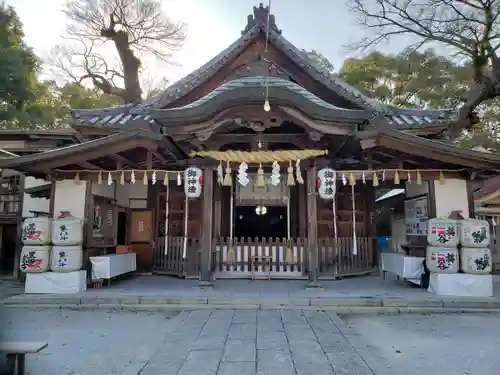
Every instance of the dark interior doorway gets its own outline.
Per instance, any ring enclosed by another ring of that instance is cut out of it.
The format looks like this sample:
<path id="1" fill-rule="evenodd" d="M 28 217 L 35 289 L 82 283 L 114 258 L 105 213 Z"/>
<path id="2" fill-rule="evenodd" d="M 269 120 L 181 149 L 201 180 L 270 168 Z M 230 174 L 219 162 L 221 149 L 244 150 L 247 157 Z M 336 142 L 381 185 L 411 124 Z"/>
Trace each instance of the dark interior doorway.
<path id="1" fill-rule="evenodd" d="M 256 211 L 256 206 L 235 206 L 235 227 L 234 236 L 238 238 L 245 237 L 245 238 L 249 237 L 253 238 L 257 237 L 262 238 L 287 238 L 287 213 L 286 206 L 265 206 L 266 211 L 265 215 L 260 209 L 260 216 Z"/>
<path id="2" fill-rule="evenodd" d="M 126 244 L 127 222 L 127 216 L 126 212 L 122 211 L 118 211 L 117 222 L 117 244 L 120 245 L 124 245 Z"/>
<path id="3" fill-rule="evenodd" d="M 17 225 L 13 224 L 14 225 L 4 225 L 2 231 L 1 242 L 0 271 L 5 272 L 13 272 L 14 268 L 15 260 L 16 238 L 18 234 L 17 231 Z"/>

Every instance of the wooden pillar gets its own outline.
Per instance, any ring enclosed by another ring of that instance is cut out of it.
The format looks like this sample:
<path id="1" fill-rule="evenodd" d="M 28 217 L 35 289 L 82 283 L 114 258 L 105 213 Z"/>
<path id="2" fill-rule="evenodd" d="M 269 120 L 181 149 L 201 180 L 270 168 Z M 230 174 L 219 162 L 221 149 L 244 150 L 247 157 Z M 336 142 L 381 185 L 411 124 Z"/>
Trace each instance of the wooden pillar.
<path id="1" fill-rule="evenodd" d="M 474 199 L 473 195 L 474 191 L 474 182 L 470 177 L 467 181 L 467 194 L 469 213 L 469 218 L 476 218 L 475 209 Z"/>
<path id="2" fill-rule="evenodd" d="M 298 184 L 297 188 L 298 218 L 298 236 L 302 238 L 306 238 L 306 228 L 308 219 L 307 215 L 306 202 L 307 193 L 306 188 L 304 184 Z"/>
<path id="3" fill-rule="evenodd" d="M 214 212 L 220 212 L 220 214 L 215 217 L 214 220 L 213 231 L 213 235 L 216 237 L 221 237 L 222 235 L 222 227 L 223 229 L 222 222 L 223 213 L 222 206 L 222 186 L 221 186 L 217 184 L 214 188 Z"/>
<path id="4" fill-rule="evenodd" d="M 317 192 L 316 185 L 317 173 L 315 163 L 311 168 L 307 170 L 307 208 L 308 228 L 307 233 L 309 253 L 309 275 L 308 273 L 309 281 L 308 288 L 317 288 L 322 286 L 318 281 L 318 244 L 317 201 Z"/>
<path id="5" fill-rule="evenodd" d="M 211 268 L 212 252 L 213 230 L 213 219 L 214 187 L 213 168 L 209 167 L 204 169 L 203 174 L 203 212 L 201 240 L 200 247 L 201 245 L 200 281 L 200 286 L 211 286 Z"/>
<path id="6" fill-rule="evenodd" d="M 19 203 L 16 222 L 17 226 L 16 230 L 17 234 L 15 242 L 15 254 L 13 274 L 14 278 L 20 280 L 25 278 L 25 274 L 20 272 L 20 266 L 22 247 L 22 242 L 21 240 L 22 236 L 23 214 L 24 199 L 25 181 L 25 175 L 20 173 L 19 178 L 19 185 L 16 194 L 19 194 Z"/>

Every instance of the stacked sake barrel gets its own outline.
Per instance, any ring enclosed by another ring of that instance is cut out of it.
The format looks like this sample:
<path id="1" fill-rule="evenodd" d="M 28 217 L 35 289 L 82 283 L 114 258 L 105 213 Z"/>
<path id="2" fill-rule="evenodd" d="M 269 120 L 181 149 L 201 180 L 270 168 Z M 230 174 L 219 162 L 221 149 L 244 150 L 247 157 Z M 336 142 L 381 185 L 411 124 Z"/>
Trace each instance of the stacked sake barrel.
<path id="1" fill-rule="evenodd" d="M 54 272 L 66 273 L 80 270 L 82 268 L 83 256 L 82 246 L 83 238 L 83 225 L 82 220 L 74 217 L 68 212 L 62 212 L 60 216 L 52 221 L 52 242 L 53 244 L 51 254 L 51 270 Z"/>
<path id="2" fill-rule="evenodd" d="M 461 250 L 460 251 L 460 267 L 461 271 L 468 274 L 483 275 L 490 274 L 492 270 L 492 258 L 491 251 L 488 247 L 490 243 L 490 235 L 489 224 L 487 221 L 470 219 L 460 221 L 459 226 Z"/>
<path id="3" fill-rule="evenodd" d="M 21 238 L 23 245 L 21 253 L 20 266 L 20 270 L 25 273 L 40 273 L 47 272 L 49 268 L 51 245 L 51 219 L 47 217 L 40 217 L 36 218 L 28 218 L 24 220 L 22 228 Z"/>
<path id="4" fill-rule="evenodd" d="M 459 254 L 458 250 L 459 240 L 459 228 L 458 221 L 445 218 L 428 219 L 428 233 L 427 237 L 428 245 L 426 255 L 426 265 L 431 273 L 437 273 L 450 274 L 457 273 L 459 269 Z"/>
<path id="5" fill-rule="evenodd" d="M 430 271 L 434 273 L 444 273 L 448 274 L 460 271 L 467 274 L 483 275 L 490 274 L 492 270 L 491 251 L 488 247 L 490 243 L 490 237 L 489 224 L 487 221 L 472 219 L 466 219 L 458 221 L 450 219 L 440 218 L 435 219 L 430 219 L 428 223 L 428 234 L 427 238 L 429 245 L 427 249 L 426 263 Z"/>

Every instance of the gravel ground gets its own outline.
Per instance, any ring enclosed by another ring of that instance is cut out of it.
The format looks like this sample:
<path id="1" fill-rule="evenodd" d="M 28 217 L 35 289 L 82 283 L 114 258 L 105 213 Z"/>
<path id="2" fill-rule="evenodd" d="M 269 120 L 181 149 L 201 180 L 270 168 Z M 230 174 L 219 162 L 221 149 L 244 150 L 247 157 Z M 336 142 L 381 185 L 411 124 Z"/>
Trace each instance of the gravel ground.
<path id="1" fill-rule="evenodd" d="M 385 368 L 401 375 L 420 375 L 424 374 L 435 375 L 500 375 L 500 314 L 487 314 L 413 315 L 350 316 L 344 317 L 345 321 L 360 334 L 356 347 L 375 372 L 382 375 Z"/>

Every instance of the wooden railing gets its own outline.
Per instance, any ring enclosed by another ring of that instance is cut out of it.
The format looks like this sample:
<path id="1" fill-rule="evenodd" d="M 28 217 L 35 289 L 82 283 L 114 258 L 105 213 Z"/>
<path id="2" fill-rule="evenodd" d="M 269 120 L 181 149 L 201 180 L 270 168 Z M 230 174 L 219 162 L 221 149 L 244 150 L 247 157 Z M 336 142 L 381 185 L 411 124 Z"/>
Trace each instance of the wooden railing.
<path id="1" fill-rule="evenodd" d="M 254 266 L 254 272 L 268 272 L 267 265 L 270 264 L 270 272 L 273 277 L 294 277 L 301 276 L 305 273 L 306 267 L 306 246 L 307 242 L 303 239 L 299 238 L 290 239 L 282 238 L 232 238 L 218 238 L 215 244 L 215 272 L 222 276 L 232 277 L 241 274 L 247 274 L 252 273 L 252 263 Z M 270 257 L 269 262 L 267 257 Z"/>
<path id="2" fill-rule="evenodd" d="M 307 274 L 309 267 L 309 250 L 307 238 L 232 238 L 215 238 L 212 244 L 212 270 L 217 278 L 225 278 L 248 277 L 252 272 L 252 264 L 254 273 L 270 273 L 272 278 L 286 278 L 303 277 Z M 375 267 L 374 260 L 375 238 L 367 237 L 360 237 L 356 239 L 357 254 L 353 255 L 353 238 L 348 237 L 340 238 L 318 238 L 318 249 L 319 276 L 325 278 L 335 278 L 343 276 L 367 273 L 373 271 Z M 186 255 L 183 259 L 184 237 L 169 237 L 167 253 L 165 250 L 165 237 L 157 238 L 154 254 L 154 269 L 159 272 L 186 277 L 194 277 L 198 275 L 200 262 L 200 239 L 188 238 Z"/>
<path id="3" fill-rule="evenodd" d="M 187 238 L 186 249 L 186 256 L 183 258 L 184 241 L 184 237 L 168 237 L 168 251 L 165 251 L 165 237 L 158 237 L 156 241 L 153 256 L 153 267 L 155 271 L 182 277 L 198 277 L 200 256 L 199 253 L 200 246 L 198 238 Z"/>

